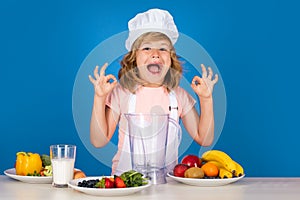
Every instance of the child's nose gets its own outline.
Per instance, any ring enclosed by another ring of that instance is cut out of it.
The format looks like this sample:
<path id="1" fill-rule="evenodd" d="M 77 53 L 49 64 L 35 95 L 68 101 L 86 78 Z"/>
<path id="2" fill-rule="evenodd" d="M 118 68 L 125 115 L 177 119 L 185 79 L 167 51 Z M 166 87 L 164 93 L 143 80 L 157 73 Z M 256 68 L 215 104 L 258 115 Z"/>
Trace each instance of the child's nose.
<path id="1" fill-rule="evenodd" d="M 151 49 L 152 51 L 152 58 L 159 58 L 159 49 L 156 49 L 155 48 Z"/>

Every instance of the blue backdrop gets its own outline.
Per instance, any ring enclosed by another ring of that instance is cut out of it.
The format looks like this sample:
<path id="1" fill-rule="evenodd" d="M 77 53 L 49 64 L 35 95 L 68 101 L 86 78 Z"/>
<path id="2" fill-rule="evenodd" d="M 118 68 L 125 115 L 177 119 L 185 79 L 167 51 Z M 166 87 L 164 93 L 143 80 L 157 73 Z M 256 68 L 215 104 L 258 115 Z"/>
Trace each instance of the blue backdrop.
<path id="1" fill-rule="evenodd" d="M 217 66 L 226 90 L 226 115 L 221 134 L 213 148 L 225 151 L 244 166 L 247 176 L 300 176 L 298 155 L 300 151 L 298 147 L 299 135 L 298 123 L 299 101 L 297 77 L 300 71 L 299 52 L 300 38 L 298 4 L 291 0 L 283 1 L 265 1 L 257 0 L 242 2 L 237 0 L 219 1 L 192 1 L 170 0 L 150 1 L 145 0 L 135 1 L 121 1 L 111 0 L 107 2 L 94 0 L 82 1 L 69 0 L 33 1 L 21 1 L 13 0 L 0 3 L 0 83 L 1 99 L 0 132 L 1 136 L 0 145 L 0 173 L 14 165 L 16 151 L 29 151 L 48 154 L 50 144 L 70 143 L 78 145 L 76 167 L 85 171 L 87 175 L 101 175 L 110 173 L 110 169 L 93 155 L 80 136 L 74 118 L 73 107 L 73 94 L 76 78 L 83 62 L 98 45 L 112 36 L 127 30 L 127 21 L 138 13 L 154 7 L 166 9 L 172 14 L 180 32 L 188 36 L 203 46 Z M 193 143 L 185 150 L 185 154 L 198 154 L 200 146 Z M 83 95 L 81 101 L 90 106 L 93 99 Z M 93 90 L 86 76 L 87 91 Z M 100 151 L 100 156 L 106 158 L 111 152 L 107 154 Z M 114 74 L 118 70 L 117 66 L 111 69 Z"/>

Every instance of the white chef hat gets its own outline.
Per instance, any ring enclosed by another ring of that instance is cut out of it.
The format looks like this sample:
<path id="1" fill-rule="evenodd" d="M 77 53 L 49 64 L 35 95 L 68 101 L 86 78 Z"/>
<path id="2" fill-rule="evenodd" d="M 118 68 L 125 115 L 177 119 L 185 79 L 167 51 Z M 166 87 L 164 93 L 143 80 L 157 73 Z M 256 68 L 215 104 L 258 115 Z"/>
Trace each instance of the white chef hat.
<path id="1" fill-rule="evenodd" d="M 178 36 L 178 31 L 173 19 L 173 18 L 168 11 L 163 10 L 159 9 L 151 9 L 147 11 L 146 12 L 137 14 L 137 15 L 128 22 L 129 35 L 126 41 L 125 46 L 128 51 L 130 51 L 133 44 L 138 37 L 147 32 L 159 32 L 163 33 L 168 36 L 174 46 L 175 42 L 176 43 Z"/>

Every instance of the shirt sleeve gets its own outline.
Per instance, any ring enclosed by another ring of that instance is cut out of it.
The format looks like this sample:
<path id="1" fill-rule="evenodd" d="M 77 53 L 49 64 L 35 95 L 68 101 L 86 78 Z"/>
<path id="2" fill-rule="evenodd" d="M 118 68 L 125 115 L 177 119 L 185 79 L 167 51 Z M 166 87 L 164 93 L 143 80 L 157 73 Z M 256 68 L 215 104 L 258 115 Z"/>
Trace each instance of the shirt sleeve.
<path id="1" fill-rule="evenodd" d="M 175 91 L 175 92 L 177 96 L 178 104 L 180 111 L 181 109 L 180 116 L 181 118 L 185 115 L 193 108 L 196 103 L 196 101 L 187 91 L 180 87 L 178 87 Z"/>
<path id="2" fill-rule="evenodd" d="M 121 85 L 119 84 L 118 84 L 107 97 L 106 102 L 106 106 L 107 106 L 112 109 L 112 110 L 118 114 L 125 113 L 128 108 L 128 104 L 129 92 L 123 89 Z"/>

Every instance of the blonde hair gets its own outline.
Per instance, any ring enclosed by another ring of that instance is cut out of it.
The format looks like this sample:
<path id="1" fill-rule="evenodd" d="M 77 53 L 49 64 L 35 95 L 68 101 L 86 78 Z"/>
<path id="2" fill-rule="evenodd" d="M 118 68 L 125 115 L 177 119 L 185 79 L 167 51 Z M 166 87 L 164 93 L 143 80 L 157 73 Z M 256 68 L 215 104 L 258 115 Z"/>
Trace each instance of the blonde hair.
<path id="1" fill-rule="evenodd" d="M 169 38 L 165 34 L 158 32 L 149 32 L 142 35 L 134 42 L 132 46 L 132 50 L 126 54 L 123 58 L 121 62 L 121 69 L 119 70 L 118 77 L 122 86 L 130 91 L 130 92 L 135 93 L 139 86 L 145 85 L 145 81 L 141 79 L 138 75 L 137 71 L 136 56 L 136 52 L 142 43 L 142 42 L 151 40 L 152 41 L 165 40 L 169 41 L 170 45 L 172 45 L 172 49 L 170 50 L 171 64 L 170 68 L 165 77 L 163 84 L 166 88 L 169 91 L 177 87 L 178 87 L 182 74 L 182 67 L 174 48 Z"/>

